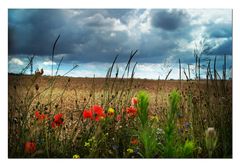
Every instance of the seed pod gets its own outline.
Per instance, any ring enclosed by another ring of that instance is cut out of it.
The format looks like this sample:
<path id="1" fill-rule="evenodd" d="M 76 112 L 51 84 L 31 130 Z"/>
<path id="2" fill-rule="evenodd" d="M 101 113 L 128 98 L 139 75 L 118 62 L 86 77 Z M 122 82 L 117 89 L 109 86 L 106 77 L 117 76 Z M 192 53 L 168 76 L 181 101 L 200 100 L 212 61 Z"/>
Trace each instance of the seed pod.
<path id="1" fill-rule="evenodd" d="M 216 148 L 217 140 L 218 139 L 217 134 L 214 128 L 213 127 L 209 127 L 205 132 L 205 138 L 206 148 L 208 149 L 209 157 L 212 157 L 212 154 L 215 148 Z"/>
<path id="2" fill-rule="evenodd" d="M 197 98 L 195 96 L 192 98 L 192 102 L 193 104 L 197 104 Z"/>
<path id="3" fill-rule="evenodd" d="M 39 88 L 39 85 L 37 84 L 36 83 L 35 88 L 38 92 Z"/>

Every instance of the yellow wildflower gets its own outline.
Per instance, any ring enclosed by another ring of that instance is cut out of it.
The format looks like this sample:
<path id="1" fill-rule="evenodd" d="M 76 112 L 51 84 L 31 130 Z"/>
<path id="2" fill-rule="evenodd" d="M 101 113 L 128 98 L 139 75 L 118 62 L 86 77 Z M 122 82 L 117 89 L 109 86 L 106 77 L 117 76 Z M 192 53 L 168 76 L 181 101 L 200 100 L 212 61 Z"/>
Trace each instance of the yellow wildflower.
<path id="1" fill-rule="evenodd" d="M 151 116 L 150 115 L 150 119 L 157 122 L 159 121 L 159 119 L 157 115 L 153 116 L 155 115 Z"/>
<path id="2" fill-rule="evenodd" d="M 77 154 L 73 155 L 73 158 L 79 158 L 81 157 Z"/>
<path id="3" fill-rule="evenodd" d="M 130 154 L 134 152 L 133 149 L 129 148 L 128 147 L 127 152 Z"/>
<path id="4" fill-rule="evenodd" d="M 108 116 L 113 116 L 115 112 L 115 110 L 114 109 L 110 107 L 108 110 Z"/>

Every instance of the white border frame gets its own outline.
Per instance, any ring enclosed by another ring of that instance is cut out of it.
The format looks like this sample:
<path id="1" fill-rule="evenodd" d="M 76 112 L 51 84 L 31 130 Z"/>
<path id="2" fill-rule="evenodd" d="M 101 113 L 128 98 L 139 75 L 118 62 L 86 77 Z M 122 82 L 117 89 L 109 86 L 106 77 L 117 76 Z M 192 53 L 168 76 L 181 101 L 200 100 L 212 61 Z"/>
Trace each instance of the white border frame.
<path id="1" fill-rule="evenodd" d="M 142 164 L 146 165 L 153 164 L 165 164 L 184 165 L 193 164 L 202 166 L 206 164 L 217 165 L 236 165 L 236 164 L 240 158 L 240 118 L 240 112 L 238 104 L 239 103 L 240 85 L 240 31 L 240 8 L 237 0 L 193 0 L 167 0 L 163 1 L 157 0 L 118 0 L 120 1 L 112 0 L 88 0 L 86 1 L 78 0 L 8 0 L 0 0 L 0 34 L 1 38 L 0 47 L 0 106 L 0 154 L 1 164 L 12 164 L 16 165 L 37 164 L 37 165 L 48 164 L 66 165 L 71 164 L 95 164 L 99 165 L 114 164 L 128 164 L 126 165 L 135 164 Z M 7 93 L 8 85 L 8 77 L 7 73 L 8 69 L 8 37 L 7 33 L 8 27 L 8 8 L 204 8 L 233 9 L 233 159 L 195 159 L 191 160 L 179 159 L 157 159 L 151 160 L 147 159 L 135 160 L 130 160 L 122 159 L 118 160 L 112 159 L 104 160 L 94 159 L 90 160 L 86 159 L 76 160 L 67 160 L 61 159 L 61 161 L 57 161 L 53 159 L 43 160 L 21 159 L 23 160 L 8 159 L 8 137 L 7 133 L 8 115 L 8 91 Z"/>

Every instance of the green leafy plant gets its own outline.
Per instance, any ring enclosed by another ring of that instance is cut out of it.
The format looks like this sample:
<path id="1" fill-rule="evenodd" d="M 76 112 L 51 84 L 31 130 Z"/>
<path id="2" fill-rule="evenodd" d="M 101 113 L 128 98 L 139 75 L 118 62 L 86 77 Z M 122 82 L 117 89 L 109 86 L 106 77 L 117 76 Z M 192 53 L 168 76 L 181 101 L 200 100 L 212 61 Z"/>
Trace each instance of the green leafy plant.
<path id="1" fill-rule="evenodd" d="M 185 145 L 184 143 L 182 148 L 181 149 L 183 150 L 179 151 L 182 153 L 180 153 L 181 157 L 188 158 L 193 157 L 193 153 L 195 149 L 195 145 L 193 141 L 187 140 L 186 139 Z"/>
<path id="2" fill-rule="evenodd" d="M 169 99 L 169 110 L 167 118 L 167 122 L 164 130 L 165 134 L 165 144 L 163 148 L 163 156 L 166 157 L 175 157 L 177 152 L 177 148 L 176 137 L 177 128 L 176 123 L 176 114 L 178 111 L 179 103 L 181 99 L 181 98 L 180 94 L 176 91 L 175 90 L 171 92 Z"/>
<path id="3" fill-rule="evenodd" d="M 158 150 L 157 143 L 156 133 L 156 129 L 152 127 L 148 120 L 148 111 L 149 101 L 149 97 L 148 93 L 144 91 L 140 91 L 137 95 L 137 100 L 138 116 L 141 123 L 141 127 L 139 129 L 138 134 L 140 141 L 143 145 L 143 149 L 144 149 L 141 155 L 142 157 L 151 158 L 156 156 Z"/>
<path id="4" fill-rule="evenodd" d="M 139 133 L 138 133 L 140 141 L 143 145 L 144 149 L 143 154 L 140 156 L 148 158 L 152 158 L 156 156 L 158 152 L 158 147 L 156 135 L 156 129 L 155 129 L 150 126 L 145 126 L 145 127 L 140 129 Z"/>
<path id="5" fill-rule="evenodd" d="M 138 102 L 137 106 L 138 110 L 138 116 L 141 122 L 143 128 L 145 126 L 148 121 L 148 114 L 149 98 L 149 94 L 148 96 L 147 92 L 143 91 L 140 91 L 137 96 Z"/>

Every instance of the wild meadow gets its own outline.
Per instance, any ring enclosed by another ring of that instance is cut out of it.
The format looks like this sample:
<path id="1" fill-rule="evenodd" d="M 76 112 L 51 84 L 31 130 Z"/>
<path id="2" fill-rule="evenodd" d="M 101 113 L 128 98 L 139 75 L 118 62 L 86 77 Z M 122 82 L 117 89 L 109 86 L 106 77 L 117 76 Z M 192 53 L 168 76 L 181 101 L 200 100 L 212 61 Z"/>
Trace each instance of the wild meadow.
<path id="1" fill-rule="evenodd" d="M 10 158 L 232 158 L 232 81 L 226 79 L 226 69 L 221 75 L 215 68 L 211 69 L 209 64 L 206 77 L 200 79 L 197 74 L 195 79 L 189 79 L 188 75 L 184 70 L 185 77 L 181 76 L 181 66 L 180 68 L 180 80 L 168 80 L 171 70 L 167 73 L 164 80 L 156 80 L 138 79 L 134 78 L 136 64 L 132 64 L 131 60 L 136 55 L 137 51 L 132 51 L 123 73 L 114 72 L 117 55 L 104 78 L 76 78 L 57 75 L 63 60 L 59 62 L 57 70 L 53 72 L 52 76 L 44 76 L 44 69 L 37 71 L 31 75 L 17 75 L 9 74 L 8 105 L 9 110 L 8 123 L 8 152 Z M 196 73 L 200 70 L 198 63 L 198 56 L 196 56 Z M 54 59 L 54 47 L 52 57 Z M 179 59 L 179 67 L 182 64 Z M 218 63 L 215 58 L 214 64 Z"/>

